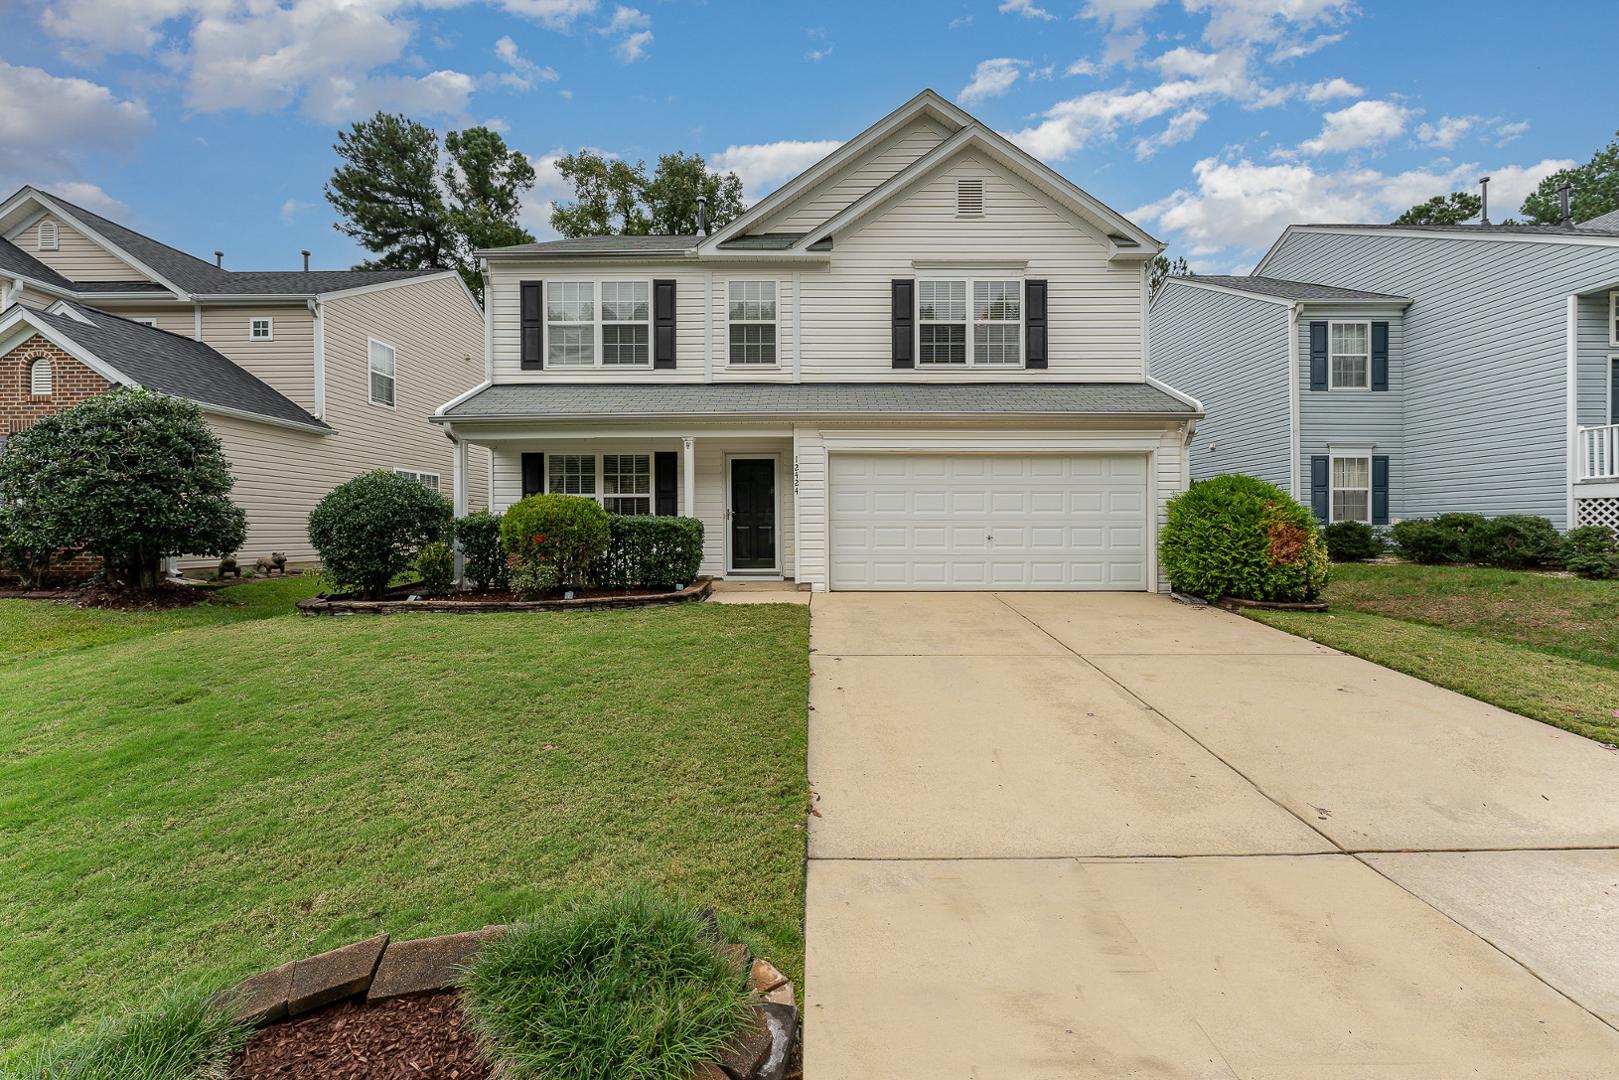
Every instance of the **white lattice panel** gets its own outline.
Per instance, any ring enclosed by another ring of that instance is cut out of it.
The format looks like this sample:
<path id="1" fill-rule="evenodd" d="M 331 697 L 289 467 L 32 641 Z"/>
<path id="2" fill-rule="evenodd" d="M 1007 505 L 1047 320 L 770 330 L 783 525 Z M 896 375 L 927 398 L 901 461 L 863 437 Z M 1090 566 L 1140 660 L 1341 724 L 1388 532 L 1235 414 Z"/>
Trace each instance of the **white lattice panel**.
<path id="1" fill-rule="evenodd" d="M 1580 499 L 1576 501 L 1576 514 L 1579 525 L 1599 525 L 1608 527 L 1619 534 L 1619 498 L 1609 497 Z"/>

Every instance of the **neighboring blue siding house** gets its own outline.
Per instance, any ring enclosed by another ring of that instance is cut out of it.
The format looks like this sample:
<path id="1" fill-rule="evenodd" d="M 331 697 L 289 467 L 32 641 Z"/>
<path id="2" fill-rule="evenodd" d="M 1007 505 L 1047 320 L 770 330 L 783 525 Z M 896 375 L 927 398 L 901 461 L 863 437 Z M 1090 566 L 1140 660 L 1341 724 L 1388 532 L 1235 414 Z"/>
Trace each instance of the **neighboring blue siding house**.
<path id="1" fill-rule="evenodd" d="M 1361 520 L 1378 524 L 1453 511 L 1542 514 L 1561 528 L 1590 523 L 1619 526 L 1619 398 L 1613 375 L 1619 360 L 1619 215 L 1576 226 L 1411 226 L 1301 225 L 1289 227 L 1250 276 L 1171 278 L 1162 287 L 1149 309 L 1149 373 L 1199 398 L 1207 412 L 1191 448 L 1192 479 L 1233 471 L 1258 475 L 1288 489 L 1326 520 Z"/>

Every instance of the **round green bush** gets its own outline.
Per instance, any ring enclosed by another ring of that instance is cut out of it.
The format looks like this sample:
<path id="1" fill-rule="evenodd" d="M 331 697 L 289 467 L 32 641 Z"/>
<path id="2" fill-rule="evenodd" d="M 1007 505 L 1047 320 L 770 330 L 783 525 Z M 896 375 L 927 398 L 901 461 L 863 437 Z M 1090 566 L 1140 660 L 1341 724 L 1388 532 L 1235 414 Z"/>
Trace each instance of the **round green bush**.
<path id="1" fill-rule="evenodd" d="M 309 536 L 323 563 L 323 572 L 337 591 L 353 590 L 371 598 L 383 595 L 393 578 L 416 569 L 416 559 L 422 547 L 446 536 L 452 519 L 451 505 L 443 496 L 410 477 L 380 470 L 356 476 L 327 494 L 309 516 Z"/>
<path id="2" fill-rule="evenodd" d="M 1375 558 L 1384 553 L 1385 544 L 1379 532 L 1367 523 L 1355 521 L 1340 521 L 1323 527 L 1322 533 L 1330 559 L 1335 562 L 1359 562 Z"/>
<path id="3" fill-rule="evenodd" d="M 1391 529 L 1391 536 L 1395 550 L 1403 558 L 1416 563 L 1432 565 L 1449 564 L 1463 561 L 1460 536 L 1457 532 L 1439 526 L 1435 521 L 1426 519 L 1407 519 L 1394 524 Z"/>
<path id="4" fill-rule="evenodd" d="M 527 497 L 510 507 L 503 516 L 500 529 L 505 550 L 522 562 L 541 560 L 555 565 L 559 584 L 566 587 L 586 585 L 594 568 L 607 550 L 609 535 L 608 515 L 600 505 L 590 498 L 557 494 L 540 494 Z"/>
<path id="5" fill-rule="evenodd" d="M 1329 576 L 1327 552 L 1312 514 L 1278 487 L 1249 476 L 1233 474 L 1196 482 L 1169 503 L 1167 521 L 1160 542 L 1160 556 L 1175 590 L 1210 599 L 1224 597 L 1289 602 L 1318 599 Z"/>
<path id="6" fill-rule="evenodd" d="M 485 511 L 477 511 L 455 522 L 455 536 L 462 550 L 464 575 L 478 591 L 504 587 L 508 584 L 509 570 L 500 534 L 501 515 Z"/>
<path id="7" fill-rule="evenodd" d="M 1563 539 L 1547 518 L 1533 515 L 1504 515 L 1491 519 L 1467 536 L 1466 549 L 1471 560 L 1493 566 L 1511 569 L 1523 569 L 1559 560 L 1563 551 Z"/>
<path id="8" fill-rule="evenodd" d="M 1619 576 L 1619 544 L 1613 531 L 1605 526 L 1592 525 L 1574 528 L 1566 534 L 1563 560 L 1565 568 L 1586 577 L 1606 579 Z"/>
<path id="9" fill-rule="evenodd" d="M 595 1080 L 608 1077 L 638 1080 L 689 1080 L 703 1063 L 714 1061 L 748 1023 L 750 1009 L 745 977 L 717 947 L 697 910 L 635 889 L 546 913 L 481 947 L 463 985 L 463 1005 L 499 1075 L 514 1080 Z"/>

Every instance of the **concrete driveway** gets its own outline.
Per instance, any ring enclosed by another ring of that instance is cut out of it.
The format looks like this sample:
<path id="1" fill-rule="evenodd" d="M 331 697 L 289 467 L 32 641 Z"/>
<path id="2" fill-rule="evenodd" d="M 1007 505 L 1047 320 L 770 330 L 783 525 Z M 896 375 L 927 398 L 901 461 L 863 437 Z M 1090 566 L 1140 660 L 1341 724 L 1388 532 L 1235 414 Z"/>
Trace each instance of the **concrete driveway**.
<path id="1" fill-rule="evenodd" d="M 1614 1078 L 1619 1064 L 1619 758 L 1596 744 L 1225 613 L 1138 594 L 827 594 L 813 599 L 809 773 L 817 799 L 809 837 L 805 1055 L 807 1080 L 1026 1080 L 1109 1077 L 1373 1080 L 1440 1077 Z"/>

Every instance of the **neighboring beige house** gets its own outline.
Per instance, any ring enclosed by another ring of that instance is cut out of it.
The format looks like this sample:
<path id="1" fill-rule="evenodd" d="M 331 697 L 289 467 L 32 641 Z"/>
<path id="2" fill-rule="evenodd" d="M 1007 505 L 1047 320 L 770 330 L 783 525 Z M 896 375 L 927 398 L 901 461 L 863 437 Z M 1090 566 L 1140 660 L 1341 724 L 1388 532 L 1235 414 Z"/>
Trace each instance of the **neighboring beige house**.
<path id="1" fill-rule="evenodd" d="M 446 403 L 435 419 L 462 441 L 493 450 L 493 504 L 498 510 L 538 490 L 587 495 L 617 513 L 694 514 L 706 524 L 704 572 L 727 577 L 789 577 L 818 589 L 1162 589 L 1155 544 L 1165 502 L 1186 485 L 1186 446 L 1201 407 L 1147 376 L 1144 345 L 1148 266 L 1161 243 L 937 94 L 926 90 L 712 235 L 616 237 L 553 241 L 482 252 L 489 312 L 491 384 Z"/>
<path id="2" fill-rule="evenodd" d="M 356 474 L 379 468 L 407 472 L 454 499 L 458 513 L 488 505 L 488 452 L 459 446 L 428 419 L 439 404 L 485 381 L 483 314 L 455 271 L 308 271 L 272 271 L 233 271 L 186 254 L 39 189 L 26 186 L 0 205 L 0 436 L 17 432 L 40 417 L 116 385 L 138 385 L 187 397 L 200 404 L 228 453 L 237 482 L 231 496 L 247 511 L 246 560 L 279 550 L 300 563 L 316 558 L 307 538 L 307 515 L 323 494 Z"/>

